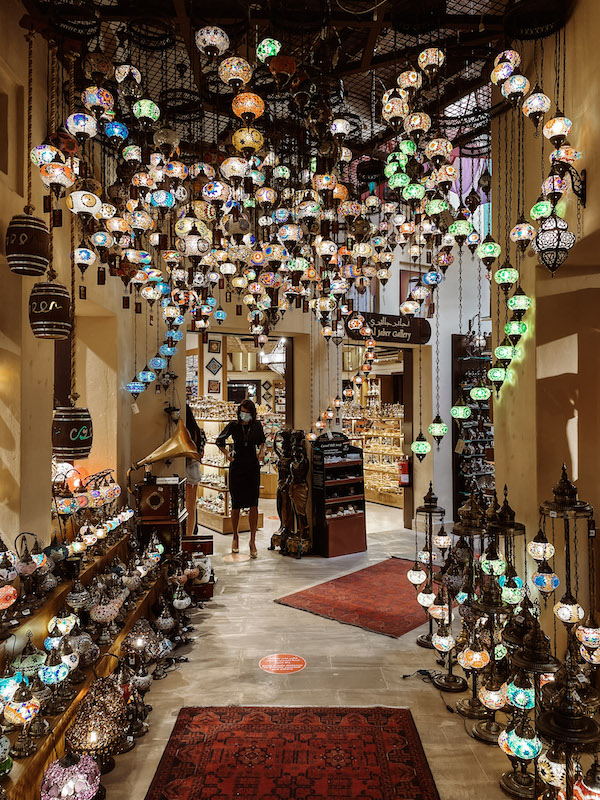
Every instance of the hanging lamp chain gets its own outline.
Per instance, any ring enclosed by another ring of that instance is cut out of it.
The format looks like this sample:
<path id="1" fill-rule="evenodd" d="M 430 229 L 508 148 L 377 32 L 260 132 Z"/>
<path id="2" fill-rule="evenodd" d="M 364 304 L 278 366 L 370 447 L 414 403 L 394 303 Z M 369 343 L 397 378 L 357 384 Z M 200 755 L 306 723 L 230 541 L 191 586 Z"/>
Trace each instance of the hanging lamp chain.
<path id="1" fill-rule="evenodd" d="M 70 345 L 70 391 L 69 398 L 73 406 L 75 406 L 79 395 L 76 390 L 76 276 L 75 253 L 75 239 L 77 220 L 77 214 L 70 214 L 70 264 L 71 318 L 71 329 L 69 341 Z M 69 56 L 69 111 L 73 111 L 74 101 L 74 64 L 75 58 L 72 52 Z"/>
<path id="2" fill-rule="evenodd" d="M 27 156 L 26 160 L 27 178 L 27 203 L 23 211 L 30 216 L 35 210 L 32 200 L 32 163 L 30 155 L 33 146 L 32 131 L 33 82 L 33 45 L 34 33 L 31 29 L 25 36 L 28 46 L 28 86 L 27 109 Z"/>

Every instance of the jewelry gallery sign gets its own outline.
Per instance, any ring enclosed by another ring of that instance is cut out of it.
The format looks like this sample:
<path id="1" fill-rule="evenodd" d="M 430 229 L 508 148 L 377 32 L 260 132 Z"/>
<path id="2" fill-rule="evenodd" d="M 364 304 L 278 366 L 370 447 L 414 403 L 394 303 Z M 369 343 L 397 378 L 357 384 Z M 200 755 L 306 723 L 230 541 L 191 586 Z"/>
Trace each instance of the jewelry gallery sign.
<path id="1" fill-rule="evenodd" d="M 364 325 L 371 328 L 373 338 L 379 343 L 409 344 L 418 345 L 426 344 L 431 338 L 431 327 L 429 321 L 423 318 L 374 313 L 370 312 L 360 312 L 364 320 Z M 360 341 L 364 338 L 359 329 L 352 329 L 347 324 L 346 329 L 349 337 Z"/>

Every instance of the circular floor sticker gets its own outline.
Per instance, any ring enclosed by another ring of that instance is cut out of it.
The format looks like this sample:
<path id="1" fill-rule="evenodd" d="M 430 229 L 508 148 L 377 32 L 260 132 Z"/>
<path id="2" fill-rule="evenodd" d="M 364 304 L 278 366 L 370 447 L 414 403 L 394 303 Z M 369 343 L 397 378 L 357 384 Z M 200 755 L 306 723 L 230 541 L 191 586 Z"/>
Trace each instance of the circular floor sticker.
<path id="1" fill-rule="evenodd" d="M 264 671 L 271 674 L 287 674 L 297 672 L 305 668 L 307 662 L 302 657 L 291 654 L 274 654 L 264 657 L 259 663 L 259 667 Z"/>

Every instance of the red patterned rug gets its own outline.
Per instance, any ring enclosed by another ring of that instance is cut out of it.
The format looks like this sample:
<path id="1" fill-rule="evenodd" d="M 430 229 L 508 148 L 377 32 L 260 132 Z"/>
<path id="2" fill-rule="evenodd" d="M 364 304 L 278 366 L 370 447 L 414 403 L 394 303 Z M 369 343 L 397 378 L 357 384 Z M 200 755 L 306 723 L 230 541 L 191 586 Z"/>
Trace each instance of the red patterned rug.
<path id="1" fill-rule="evenodd" d="M 396 558 L 391 558 L 372 566 L 293 594 L 277 599 L 278 603 L 377 633 L 397 638 L 427 622 L 426 614 L 416 601 L 414 586 L 406 578 L 407 571 L 414 565 L 413 561 Z"/>
<path id="2" fill-rule="evenodd" d="M 232 707 L 182 708 L 145 800 L 307 800 L 401 800 L 440 800 L 409 709 L 386 708 L 271 708 Z"/>

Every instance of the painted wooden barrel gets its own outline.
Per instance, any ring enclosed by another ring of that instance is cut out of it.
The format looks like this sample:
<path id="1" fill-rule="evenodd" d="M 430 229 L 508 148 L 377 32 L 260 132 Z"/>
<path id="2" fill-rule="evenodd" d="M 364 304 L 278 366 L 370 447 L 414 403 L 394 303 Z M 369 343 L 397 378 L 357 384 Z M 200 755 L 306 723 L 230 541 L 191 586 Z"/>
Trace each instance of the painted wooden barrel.
<path id="1" fill-rule="evenodd" d="M 52 448 L 53 456 L 60 460 L 71 460 L 88 458 L 92 445 L 93 439 L 93 431 L 91 415 L 87 408 L 67 407 L 59 407 L 54 410 L 52 429 Z"/>
<path id="2" fill-rule="evenodd" d="M 44 220 L 27 214 L 13 216 L 8 226 L 6 236 L 6 255 L 11 271 L 22 275 L 39 276 L 45 272 L 49 263 L 50 234 Z"/>
<path id="3" fill-rule="evenodd" d="M 29 300 L 29 318 L 32 331 L 36 337 L 47 339 L 67 339 L 71 330 L 70 295 L 66 287 L 62 284 L 51 282 L 41 282 L 34 285 Z"/>

